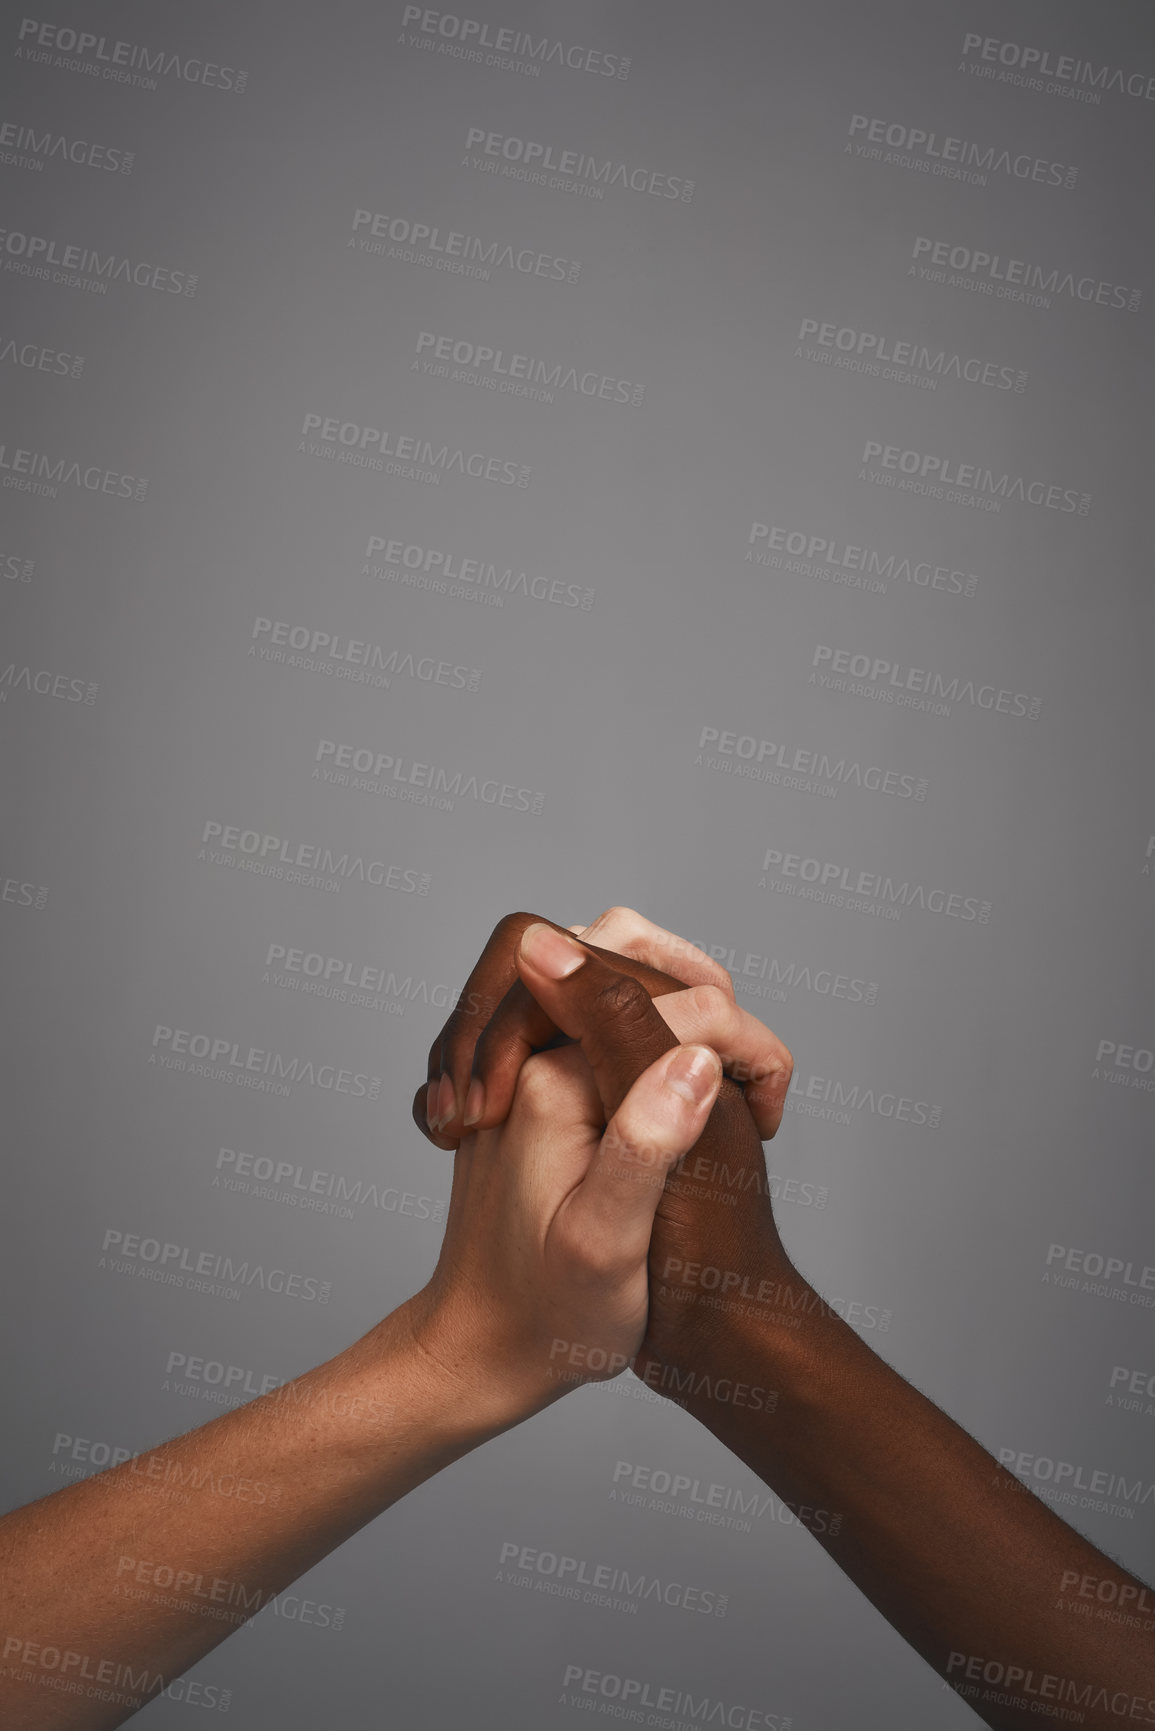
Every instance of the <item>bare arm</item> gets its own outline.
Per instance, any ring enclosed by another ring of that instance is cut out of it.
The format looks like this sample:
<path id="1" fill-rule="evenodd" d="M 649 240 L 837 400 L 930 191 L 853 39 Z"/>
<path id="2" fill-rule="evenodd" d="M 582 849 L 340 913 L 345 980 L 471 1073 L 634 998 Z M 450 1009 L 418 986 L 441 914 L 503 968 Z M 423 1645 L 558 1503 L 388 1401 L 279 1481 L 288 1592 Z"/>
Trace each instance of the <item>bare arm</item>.
<path id="1" fill-rule="evenodd" d="M 1060 1520 L 958 1425 L 886 1364 L 837 1316 L 789 1261 L 775 1227 L 758 1130 L 737 1090 L 726 1084 L 701 1140 L 665 1183 L 650 1250 L 651 1303 L 646 1337 L 633 1369 L 653 1388 L 684 1405 L 798 1512 L 820 1543 L 922 1657 L 993 1727 L 1020 1728 L 1050 1716 L 1099 1730 L 1155 1722 L 1155 1594 Z M 583 1002 L 609 950 L 620 949 L 676 972 L 686 944 L 621 908 L 585 928 L 588 960 L 563 982 L 548 981 L 523 962 L 503 922 L 471 978 L 480 1002 L 492 1002 L 516 973 L 521 982 L 489 1019 L 452 1022 L 431 1056 L 449 1063 L 459 1099 L 468 1085 L 470 1065 L 483 1086 L 486 1124 L 501 1110 L 521 1052 L 557 1028 L 573 1035 L 588 1012 Z M 747 1099 L 762 1123 L 778 1121 L 791 1061 L 779 1042 L 734 1004 L 729 981 L 718 969 L 714 981 L 680 993 L 669 979 L 654 1006 L 653 1040 L 696 1036 L 705 997 L 729 994 L 731 1051 L 718 1050 L 729 1070 L 748 1078 Z M 1100 1582 L 1124 1614 L 1112 1622 L 1083 1614 Z M 518 1043 L 526 986 L 535 999 L 531 1039 Z M 760 1387 L 777 1391 L 775 1411 L 756 1410 L 747 1392 Z"/>
<path id="2" fill-rule="evenodd" d="M 695 1345 L 683 1360 L 698 1373 L 684 1404 L 791 1506 L 830 1554 L 910 1644 L 993 1727 L 1036 1725 L 1046 1703 L 1076 1710 L 1084 1727 L 1155 1724 L 1155 1593 L 1113 1563 L 1051 1511 L 951 1419 L 874 1354 L 787 1263 L 766 1258 L 751 1272 L 754 1301 L 740 1300 L 695 1332 Z M 763 1384 L 779 1394 L 773 1415 L 754 1414 L 725 1397 L 739 1381 Z M 1136 1614 L 1111 1623 L 1093 1617 L 1098 1582 L 1110 1582 L 1110 1597 Z M 665 1299 L 685 1304 L 687 1268 L 674 1256 Z M 650 1379 L 671 1376 L 670 1363 L 651 1361 Z"/>
<path id="3" fill-rule="evenodd" d="M 0 1522 L 2 1553 L 0 1691 L 5 1726 L 106 1728 L 120 1723 L 180 1672 L 197 1662 L 300 1575 L 406 1492 L 503 1427 L 500 1413 L 460 1399 L 441 1368 L 423 1354 L 410 1327 L 410 1307 L 402 1307 L 356 1345 L 292 1383 L 175 1441 L 13 1512 Z"/>
<path id="4" fill-rule="evenodd" d="M 522 1066 L 506 1123 L 464 1138 L 455 1159 L 450 1208 L 438 1265 L 429 1284 L 355 1345 L 302 1378 L 144 1456 L 15 1511 L 1 1521 L 0 1722 L 14 1731 L 103 1731 L 122 1722 L 176 1675 L 201 1658 L 294 1579 L 408 1491 L 472 1448 L 562 1397 L 573 1383 L 555 1376 L 549 1349 L 557 1337 L 596 1342 L 596 1364 L 626 1364 L 642 1341 L 648 1305 L 647 1256 L 657 1192 L 631 1182 L 635 1148 L 663 1174 L 698 1139 L 722 1075 L 710 1047 L 661 1049 L 643 1073 L 635 1066 L 607 1110 L 594 1074 L 575 1046 L 534 1057 Z M 606 1005 L 601 1031 L 611 1048 L 631 1005 L 623 998 L 618 1016 Z"/>

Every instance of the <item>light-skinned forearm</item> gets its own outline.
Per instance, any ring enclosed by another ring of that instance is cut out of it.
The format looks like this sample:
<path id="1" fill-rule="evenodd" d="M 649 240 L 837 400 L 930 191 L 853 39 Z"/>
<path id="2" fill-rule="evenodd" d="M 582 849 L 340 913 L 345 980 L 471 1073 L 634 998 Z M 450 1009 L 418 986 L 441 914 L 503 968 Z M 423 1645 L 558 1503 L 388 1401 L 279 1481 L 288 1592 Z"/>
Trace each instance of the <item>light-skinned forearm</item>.
<path id="1" fill-rule="evenodd" d="M 296 1381 L 161 1447 L 15 1511 L 0 1521 L 0 1721 L 14 1731 L 102 1731 L 125 1720 L 167 1681 L 203 1657 L 291 1582 L 408 1491 L 521 1416 L 468 1367 L 442 1366 L 418 1346 L 409 1323 L 417 1300 L 403 1306 L 352 1347 Z"/>
<path id="2" fill-rule="evenodd" d="M 121 1722 L 295 1579 L 401 1496 L 471 1449 L 559 1399 L 567 1388 L 554 1377 L 549 1344 L 557 1338 L 594 1341 L 597 1364 L 627 1363 L 646 1325 L 649 1243 L 663 1175 L 699 1141 L 718 1093 L 722 1070 L 711 1048 L 675 1042 L 655 1016 L 659 1036 L 641 1066 L 635 1064 L 637 996 L 650 1012 L 643 988 L 602 967 L 597 1038 L 590 1062 L 576 1045 L 527 1059 L 506 1122 L 464 1138 L 456 1153 L 448 1220 L 436 1268 L 428 1284 L 362 1340 L 317 1370 L 184 1437 L 20 1510 L 0 1521 L 0 1546 L 7 1554 L 0 1609 L 0 1721 L 17 1731 L 102 1731 Z M 538 968 L 558 967 L 547 935 Z"/>

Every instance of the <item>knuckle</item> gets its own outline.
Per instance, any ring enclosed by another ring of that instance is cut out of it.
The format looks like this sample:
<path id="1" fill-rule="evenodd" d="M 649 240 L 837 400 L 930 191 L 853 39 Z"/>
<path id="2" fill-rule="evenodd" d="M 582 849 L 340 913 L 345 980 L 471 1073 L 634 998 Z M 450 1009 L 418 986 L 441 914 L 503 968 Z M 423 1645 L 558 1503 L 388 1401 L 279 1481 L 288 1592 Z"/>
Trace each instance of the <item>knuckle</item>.
<path id="1" fill-rule="evenodd" d="M 711 972 L 714 976 L 714 983 L 728 1004 L 736 1003 L 733 982 L 730 975 L 720 963 L 711 958 L 705 958 Z"/>
<path id="2" fill-rule="evenodd" d="M 625 1116 L 624 1112 L 620 1112 L 608 1128 L 604 1137 L 604 1151 L 608 1161 L 629 1165 L 651 1164 L 656 1154 L 655 1144 L 647 1138 L 644 1124 L 636 1124 Z"/>
<path id="3" fill-rule="evenodd" d="M 482 1039 L 497 1007 L 496 1002 L 471 992 L 468 1001 L 464 1000 L 454 1009 L 443 1028 L 437 1046 L 441 1056 L 441 1068 L 452 1069 L 463 1063 L 468 1065 L 474 1048 Z"/>
<path id="4" fill-rule="evenodd" d="M 665 1146 L 641 1136 L 637 1137 L 618 1137 L 607 1141 L 604 1150 L 604 1170 L 619 1185 L 628 1184 L 632 1194 L 638 1190 L 660 1190 L 664 1188 L 666 1177 L 674 1157 Z"/>
<path id="5" fill-rule="evenodd" d="M 635 1259 L 632 1247 L 614 1235 L 587 1223 L 573 1228 L 567 1246 L 568 1259 L 574 1273 L 595 1288 L 616 1282 L 631 1266 Z"/>
<path id="6" fill-rule="evenodd" d="M 695 1014 L 705 1023 L 713 1023 L 728 1019 L 733 1006 L 730 999 L 718 984 L 698 983 L 689 988 L 690 1005 Z"/>
<path id="7" fill-rule="evenodd" d="M 535 1113 L 544 1111 L 556 1095 L 556 1066 L 550 1062 L 550 1054 L 538 1053 L 527 1058 L 519 1071 L 515 1093 L 515 1105 Z"/>
<path id="8" fill-rule="evenodd" d="M 628 941 L 641 918 L 631 909 L 615 905 L 603 910 L 592 923 L 590 931 L 596 933 L 599 938 L 612 939 L 617 944 Z"/>
<path id="9" fill-rule="evenodd" d="M 441 1043 L 441 1055 L 442 1069 L 454 1074 L 463 1067 L 467 1068 L 471 1065 L 477 1043 L 476 1030 L 465 1026 L 459 1026 L 447 1029 Z"/>
<path id="10" fill-rule="evenodd" d="M 651 1011 L 651 1000 L 648 992 L 641 982 L 629 975 L 615 975 L 601 986 L 596 995 L 595 1003 L 597 1011 L 611 1017 L 619 1023 L 629 1026 L 641 1023 L 649 1018 Z"/>
<path id="11" fill-rule="evenodd" d="M 612 1253 L 597 1235 L 586 1233 L 574 1239 L 569 1248 L 569 1256 L 575 1272 L 588 1279 L 601 1281 L 614 1272 L 614 1259 Z"/>
<path id="12" fill-rule="evenodd" d="M 538 916 L 522 911 L 516 911 L 507 914 L 498 921 L 491 936 L 491 943 L 500 940 L 518 940 L 525 929 L 531 924 L 536 923 Z"/>
<path id="13" fill-rule="evenodd" d="M 725 1128 L 725 1135 L 730 1136 L 736 1135 L 748 1122 L 748 1116 L 744 1094 L 739 1086 L 728 1076 L 723 1076 L 714 1109 Z"/>
<path id="14" fill-rule="evenodd" d="M 684 966 L 700 975 L 704 971 L 711 977 L 707 983 L 715 984 L 732 1000 L 733 993 L 729 975 L 717 960 L 711 957 L 698 945 L 679 935 L 657 926 L 637 916 L 641 924 L 648 933 L 655 951 L 668 960 L 671 971 L 677 974 L 677 966 Z"/>

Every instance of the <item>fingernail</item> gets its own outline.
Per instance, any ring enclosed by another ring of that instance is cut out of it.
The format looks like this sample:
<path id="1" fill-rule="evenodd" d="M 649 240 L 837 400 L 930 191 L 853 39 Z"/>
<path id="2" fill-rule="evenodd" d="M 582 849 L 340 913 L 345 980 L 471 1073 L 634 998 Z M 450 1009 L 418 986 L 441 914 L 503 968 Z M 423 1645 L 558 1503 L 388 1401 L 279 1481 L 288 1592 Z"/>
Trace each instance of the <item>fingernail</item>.
<path id="1" fill-rule="evenodd" d="M 453 1118 L 456 1108 L 456 1096 L 453 1081 L 447 1073 L 443 1073 L 440 1079 L 438 1097 L 436 1129 L 440 1130 Z"/>
<path id="2" fill-rule="evenodd" d="M 588 952 L 572 938 L 542 923 L 537 923 L 527 928 L 521 939 L 521 953 L 539 971 L 551 979 L 560 980 L 569 976 L 588 959 Z"/>
<path id="3" fill-rule="evenodd" d="M 678 1095 L 696 1106 L 709 1096 L 714 1089 L 721 1070 L 720 1061 L 712 1049 L 702 1046 L 684 1046 L 679 1049 L 670 1062 L 666 1074 L 665 1085 Z"/>
<path id="4" fill-rule="evenodd" d="M 479 1079 L 475 1078 L 470 1082 L 466 1097 L 464 1116 L 464 1125 L 467 1129 L 480 1120 L 484 1110 L 484 1087 Z"/>
<path id="5" fill-rule="evenodd" d="M 436 1118 L 438 1098 L 438 1082 L 431 1081 L 427 1084 L 425 1113 L 428 1129 L 436 1130 Z"/>

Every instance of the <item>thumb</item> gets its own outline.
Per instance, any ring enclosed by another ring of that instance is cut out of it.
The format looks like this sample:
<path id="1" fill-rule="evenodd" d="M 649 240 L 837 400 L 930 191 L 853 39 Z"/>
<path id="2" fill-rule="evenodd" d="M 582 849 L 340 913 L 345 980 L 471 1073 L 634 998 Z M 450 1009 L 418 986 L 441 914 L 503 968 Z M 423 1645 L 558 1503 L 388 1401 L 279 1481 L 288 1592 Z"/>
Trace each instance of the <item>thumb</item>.
<path id="1" fill-rule="evenodd" d="M 515 961 L 522 982 L 556 1027 L 579 1043 L 593 1073 L 607 1119 L 618 1109 L 631 1085 L 648 1065 L 679 1042 L 653 1004 L 644 984 L 615 968 L 597 952 L 570 935 L 545 923 L 534 923 L 522 933 Z"/>
<path id="2" fill-rule="evenodd" d="M 630 1269 L 645 1262 L 655 1214 L 668 1173 L 703 1135 L 722 1080 L 722 1064 L 711 1048 L 699 1045 L 679 1046 L 659 1057 L 635 1080 L 611 1118 L 583 1181 L 571 1194 L 566 1207 L 570 1228 L 581 1242 L 589 1246 L 596 1265 Z"/>

